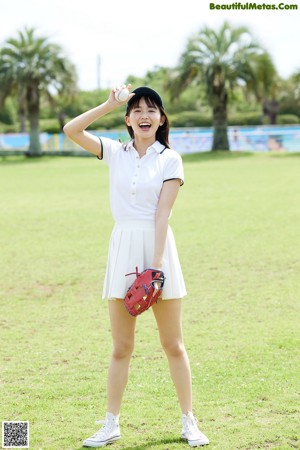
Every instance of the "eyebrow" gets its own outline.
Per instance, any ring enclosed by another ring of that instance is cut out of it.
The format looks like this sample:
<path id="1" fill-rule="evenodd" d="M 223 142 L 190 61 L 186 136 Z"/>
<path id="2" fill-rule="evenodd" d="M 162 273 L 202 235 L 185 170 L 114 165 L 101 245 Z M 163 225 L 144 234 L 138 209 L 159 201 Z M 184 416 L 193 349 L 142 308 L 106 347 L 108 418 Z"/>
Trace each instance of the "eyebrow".
<path id="1" fill-rule="evenodd" d="M 146 104 L 147 108 L 152 109 L 150 108 L 154 109 L 158 109 L 159 108 L 155 105 L 147 105 Z M 141 107 L 138 103 L 138 105 L 133 106 L 133 109 L 141 108 Z"/>

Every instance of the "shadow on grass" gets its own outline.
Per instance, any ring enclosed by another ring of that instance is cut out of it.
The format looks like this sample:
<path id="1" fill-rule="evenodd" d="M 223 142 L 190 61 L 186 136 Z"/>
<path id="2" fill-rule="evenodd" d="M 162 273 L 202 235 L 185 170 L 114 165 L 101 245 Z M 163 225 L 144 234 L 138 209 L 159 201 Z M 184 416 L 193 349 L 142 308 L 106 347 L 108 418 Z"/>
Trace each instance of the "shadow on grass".
<path id="1" fill-rule="evenodd" d="M 300 157 L 300 152 L 272 152 L 268 154 L 270 155 L 268 156 L 275 158 L 289 158 Z"/>
<path id="2" fill-rule="evenodd" d="M 210 151 L 208 152 L 201 152 L 182 155 L 184 162 L 204 162 L 209 161 L 232 160 L 241 158 L 252 157 L 256 155 L 260 155 L 275 158 L 291 158 L 300 157 L 300 152 L 253 152 L 231 151 Z M 0 155 L 0 167 L 14 165 L 38 164 L 42 162 L 46 162 L 53 161 L 61 157 L 76 157 L 89 156 L 93 157 L 93 155 L 85 154 L 78 155 L 43 155 L 35 157 L 28 157 L 24 155 Z"/>
<path id="3" fill-rule="evenodd" d="M 274 158 L 291 158 L 300 157 L 300 152 L 260 152 L 226 151 L 211 151 L 207 152 L 202 152 L 182 155 L 184 162 L 204 162 L 209 161 L 232 160 L 242 158 L 258 156 L 262 156 Z"/>
<path id="4" fill-rule="evenodd" d="M 63 154 L 57 155 L 58 154 L 46 155 L 44 154 L 33 157 L 29 157 L 24 154 L 16 155 L 0 155 L 0 166 L 28 164 L 32 165 L 47 161 L 52 161 L 58 158 L 63 157 L 76 157 L 89 156 L 93 157 L 94 156 L 85 153 L 78 155 L 61 155 Z M 194 153 L 182 155 L 184 161 L 189 162 L 197 161 L 198 162 L 212 160 L 224 160 L 253 156 L 255 152 L 241 152 L 219 151 L 211 151 L 205 152 Z"/>
<path id="5" fill-rule="evenodd" d="M 38 164 L 42 162 L 47 162 L 56 160 L 62 157 L 65 158 L 67 157 L 70 158 L 74 157 L 79 158 L 96 158 L 96 156 L 87 152 L 77 152 L 76 154 L 73 152 L 67 153 L 66 151 L 63 155 L 61 152 L 56 152 L 52 151 L 54 152 L 33 156 L 27 156 L 24 154 L 17 155 L 1 154 L 0 157 L 0 167 L 2 166 L 28 164 L 32 165 L 34 164 Z"/>
<path id="6" fill-rule="evenodd" d="M 184 163 L 185 162 L 204 162 L 209 161 L 230 160 L 254 156 L 256 154 L 253 152 L 240 152 L 234 151 L 236 152 L 226 151 L 210 151 L 208 152 L 202 152 L 182 155 Z"/>
<path id="7" fill-rule="evenodd" d="M 185 441 L 179 438 L 169 438 L 167 439 L 163 439 L 154 441 L 150 441 L 146 443 L 142 443 L 138 445 L 128 446 L 122 447 L 122 450 L 148 450 L 160 445 L 175 444 L 181 444 L 187 441 Z M 79 447 L 75 450 L 85 450 L 88 448 L 81 446 L 83 447 Z M 113 446 L 109 448 L 113 448 Z"/>
<path id="8" fill-rule="evenodd" d="M 52 157 L 43 155 L 34 157 L 28 157 L 25 155 L 1 155 L 0 158 L 0 167 L 14 165 L 24 165 L 31 164 L 29 165 L 37 164 L 54 159 Z"/>

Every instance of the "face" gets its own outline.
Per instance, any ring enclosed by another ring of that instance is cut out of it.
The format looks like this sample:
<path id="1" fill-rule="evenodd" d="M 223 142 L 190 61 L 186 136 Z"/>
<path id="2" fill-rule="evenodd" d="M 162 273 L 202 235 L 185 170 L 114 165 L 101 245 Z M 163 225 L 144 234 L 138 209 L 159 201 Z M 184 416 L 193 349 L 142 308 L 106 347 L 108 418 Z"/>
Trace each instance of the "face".
<path id="1" fill-rule="evenodd" d="M 159 108 L 154 104 L 148 106 L 143 96 L 138 103 L 130 110 L 129 115 L 125 117 L 126 125 L 132 127 L 135 137 L 143 137 L 148 139 L 151 137 L 155 138 L 157 129 L 164 123 L 165 117 L 161 115 Z"/>

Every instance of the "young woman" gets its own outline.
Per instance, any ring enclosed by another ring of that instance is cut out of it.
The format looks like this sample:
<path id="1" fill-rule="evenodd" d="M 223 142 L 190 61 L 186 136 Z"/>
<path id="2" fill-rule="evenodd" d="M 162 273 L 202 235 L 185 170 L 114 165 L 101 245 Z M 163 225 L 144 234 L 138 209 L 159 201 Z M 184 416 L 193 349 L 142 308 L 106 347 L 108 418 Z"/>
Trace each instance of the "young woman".
<path id="1" fill-rule="evenodd" d="M 69 138 L 108 164 L 110 171 L 110 196 L 111 208 L 115 223 L 110 242 L 108 260 L 102 297 L 109 300 L 109 310 L 113 345 L 113 349 L 108 373 L 107 394 L 107 412 L 103 427 L 92 436 L 84 441 L 85 447 L 101 447 L 120 439 L 119 416 L 123 393 L 127 384 L 130 360 L 133 352 L 136 319 L 126 311 L 123 301 L 127 290 L 136 276 L 124 276 L 135 270 L 136 265 L 140 272 L 149 267 L 163 270 L 166 278 L 162 296 L 152 308 L 158 327 L 161 343 L 168 359 L 171 376 L 175 386 L 182 413 L 182 438 L 188 441 L 189 445 L 194 447 L 208 444 L 209 440 L 198 428 L 192 412 L 192 388 L 190 367 L 182 336 L 181 299 L 186 293 L 184 281 L 173 235 L 168 220 L 180 187 L 184 182 L 182 162 L 180 155 L 170 148 L 168 140 L 169 136 L 169 122 L 161 98 L 158 93 L 147 87 L 139 87 L 130 94 L 126 109 L 125 122 L 132 140 L 125 145 L 107 138 L 100 139 L 85 130 L 92 122 L 126 103 L 116 101 L 115 96 L 116 89 L 112 90 L 106 102 L 72 120 L 63 129 Z"/>

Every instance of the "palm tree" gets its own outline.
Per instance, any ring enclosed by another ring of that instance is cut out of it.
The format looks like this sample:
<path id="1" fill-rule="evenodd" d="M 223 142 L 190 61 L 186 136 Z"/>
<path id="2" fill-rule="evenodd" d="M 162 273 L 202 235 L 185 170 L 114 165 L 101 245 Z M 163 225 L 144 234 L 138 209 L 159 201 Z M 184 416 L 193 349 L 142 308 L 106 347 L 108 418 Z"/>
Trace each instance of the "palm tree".
<path id="1" fill-rule="evenodd" d="M 227 134 L 227 111 L 228 93 L 238 86 L 252 89 L 255 94 L 259 92 L 258 81 L 263 78 L 269 80 L 274 76 L 276 72 L 269 56 L 253 39 L 247 27 L 233 27 L 226 21 L 218 31 L 205 27 L 188 40 L 186 49 L 181 56 L 176 76 L 171 86 L 173 93 L 178 95 L 190 84 L 198 85 L 204 82 L 206 89 L 206 95 L 212 108 L 214 133 L 212 150 L 229 150 L 229 144 Z M 257 56 L 265 54 L 264 58 Z M 268 60 L 269 67 L 266 63 Z"/>
<path id="2" fill-rule="evenodd" d="M 252 79 L 248 81 L 247 90 L 254 93 L 256 100 L 262 104 L 262 110 L 264 115 L 268 117 L 270 124 L 275 124 L 277 115 L 279 110 L 279 104 L 276 98 L 280 81 L 270 55 L 265 52 L 259 54 L 253 55 L 250 61 L 250 64 L 253 70 L 254 76 Z"/>
<path id="3" fill-rule="evenodd" d="M 289 78 L 284 80 L 282 79 L 279 93 L 280 107 L 280 114 L 292 114 L 298 116 L 300 120 L 300 69 L 296 70 Z"/>
<path id="4" fill-rule="evenodd" d="M 35 36 L 35 30 L 26 28 L 18 33 L 18 38 L 12 38 L 8 39 L 0 50 L 0 105 L 4 102 L 6 97 L 11 94 L 16 95 L 18 100 L 19 108 L 19 114 L 26 108 L 27 113 L 30 126 L 30 141 L 28 155 L 35 155 L 41 153 L 39 138 L 39 125 L 40 99 L 43 94 L 51 98 L 55 95 L 60 95 L 73 92 L 76 86 L 76 71 L 74 66 L 63 54 L 62 48 L 58 45 L 49 43 L 47 38 Z"/>

